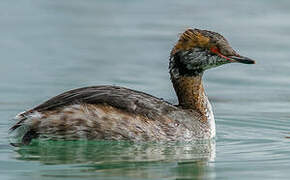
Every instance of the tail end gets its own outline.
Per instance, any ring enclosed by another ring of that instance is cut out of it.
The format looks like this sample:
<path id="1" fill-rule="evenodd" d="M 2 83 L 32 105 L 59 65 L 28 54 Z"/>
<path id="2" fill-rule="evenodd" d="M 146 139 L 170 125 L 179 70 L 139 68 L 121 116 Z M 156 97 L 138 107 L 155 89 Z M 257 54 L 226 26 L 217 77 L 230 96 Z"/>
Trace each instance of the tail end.
<path id="1" fill-rule="evenodd" d="M 10 135 L 11 134 L 12 140 L 13 142 L 9 143 L 13 146 L 17 146 L 16 147 L 30 144 L 31 140 L 38 137 L 38 135 L 37 131 L 36 131 L 30 127 L 29 123 L 30 115 L 25 115 L 28 113 L 26 112 L 21 112 L 23 113 L 19 113 L 14 119 L 17 121 L 9 130 Z"/>

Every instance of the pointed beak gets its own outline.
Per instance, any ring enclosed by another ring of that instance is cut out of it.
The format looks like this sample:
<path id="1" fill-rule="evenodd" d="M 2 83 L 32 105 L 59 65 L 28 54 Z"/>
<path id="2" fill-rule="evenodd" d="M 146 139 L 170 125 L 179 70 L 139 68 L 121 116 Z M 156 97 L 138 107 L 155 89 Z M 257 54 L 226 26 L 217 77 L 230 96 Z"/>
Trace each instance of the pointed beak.
<path id="1" fill-rule="evenodd" d="M 255 61 L 247 57 L 239 56 L 231 56 L 227 57 L 229 58 L 233 61 L 231 62 L 235 62 L 247 64 L 255 64 Z"/>
<path id="2" fill-rule="evenodd" d="M 223 55 L 217 47 L 213 47 L 209 50 L 212 52 L 223 58 L 224 58 L 230 61 L 231 62 L 235 62 L 247 64 L 255 64 L 255 61 L 249 58 L 242 56 L 241 56 L 238 54 L 233 50 L 231 51 L 234 53 L 231 53 L 235 55 L 233 56 L 227 56 Z"/>

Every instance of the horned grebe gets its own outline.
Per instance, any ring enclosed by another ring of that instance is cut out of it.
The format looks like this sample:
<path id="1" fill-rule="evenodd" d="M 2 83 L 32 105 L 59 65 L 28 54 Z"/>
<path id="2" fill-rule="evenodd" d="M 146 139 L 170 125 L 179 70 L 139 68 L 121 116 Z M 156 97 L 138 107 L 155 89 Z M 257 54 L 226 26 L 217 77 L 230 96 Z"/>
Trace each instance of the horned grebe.
<path id="1" fill-rule="evenodd" d="M 234 51 L 224 37 L 217 33 L 205 30 L 195 29 L 187 29 L 181 36 L 171 52 L 169 66 L 169 70 L 174 88 L 178 98 L 179 104 L 175 105 L 169 103 L 163 100 L 145 93 L 121 87 L 113 86 L 95 86 L 76 89 L 66 92 L 54 97 L 30 110 L 17 115 L 18 122 L 11 128 L 11 132 L 17 129 L 22 133 L 22 140 L 21 144 L 28 144 L 35 138 L 74 140 L 78 139 L 99 140 L 97 139 L 110 140 L 153 141 L 189 141 L 197 139 L 209 139 L 215 137 L 215 122 L 211 105 L 204 91 L 202 83 L 202 75 L 205 70 L 228 63 L 237 62 L 248 64 L 254 64 L 254 61 L 246 57 L 241 56 Z"/>

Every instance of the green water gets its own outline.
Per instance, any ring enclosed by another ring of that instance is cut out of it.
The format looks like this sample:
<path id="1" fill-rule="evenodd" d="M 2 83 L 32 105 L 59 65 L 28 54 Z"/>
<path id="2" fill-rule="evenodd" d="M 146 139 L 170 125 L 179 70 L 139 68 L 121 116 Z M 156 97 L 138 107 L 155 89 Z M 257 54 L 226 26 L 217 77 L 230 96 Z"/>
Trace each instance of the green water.
<path id="1" fill-rule="evenodd" d="M 139 144 L 127 142 L 43 142 L 36 143 L 31 146 L 17 150 L 18 155 L 15 158 L 22 161 L 39 162 L 46 166 L 40 166 L 34 163 L 33 168 L 37 171 L 22 171 L 22 175 L 27 174 L 29 179 L 32 173 L 41 178 L 55 178 L 59 177 L 73 179 L 83 178 L 118 179 L 134 179 L 138 178 L 143 179 L 147 178 L 152 179 L 180 177 L 195 177 L 210 176 L 205 174 L 208 159 L 211 155 L 211 143 L 192 143 L 188 144 L 176 143 L 143 143 Z M 200 148 L 201 145 L 204 149 Z"/>
<path id="2" fill-rule="evenodd" d="M 251 0 L 239 1 L 178 1 L 128 0 L 88 1 L 32 0 L 22 1 L 10 0 L 0 2 L 0 120 L 0 179 L 14 180 L 12 179 L 99 179 L 103 180 L 146 179 L 161 179 L 167 180 L 180 179 L 289 179 L 290 173 L 290 87 L 290 22 L 290 1 Z M 18 113 L 36 105 L 61 92 L 78 87 L 105 84 L 123 86 L 146 92 L 165 99 L 173 103 L 177 101 L 168 76 L 168 59 L 170 51 L 177 39 L 178 34 L 188 27 L 193 27 L 212 30 L 222 33 L 240 54 L 257 60 L 257 65 L 232 64 L 210 70 L 204 74 L 205 87 L 214 108 L 217 130 L 217 140 L 186 143 L 150 143 L 75 141 L 68 142 L 36 141 L 30 146 L 16 148 L 9 145 L 8 129 L 13 123 L 12 118 Z"/>

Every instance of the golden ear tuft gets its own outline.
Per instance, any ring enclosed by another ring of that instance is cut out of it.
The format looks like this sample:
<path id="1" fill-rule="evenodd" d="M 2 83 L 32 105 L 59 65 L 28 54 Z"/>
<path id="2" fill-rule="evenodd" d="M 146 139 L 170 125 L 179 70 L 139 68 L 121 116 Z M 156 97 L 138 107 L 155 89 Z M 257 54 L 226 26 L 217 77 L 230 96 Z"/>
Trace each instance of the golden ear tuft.
<path id="1" fill-rule="evenodd" d="M 189 50 L 195 47 L 199 47 L 203 48 L 208 47 L 209 41 L 210 43 L 210 38 L 205 36 L 200 32 L 199 31 L 201 30 L 195 29 L 188 29 L 183 33 L 181 34 L 178 41 L 174 47 L 171 52 L 171 56 L 182 50 Z"/>

